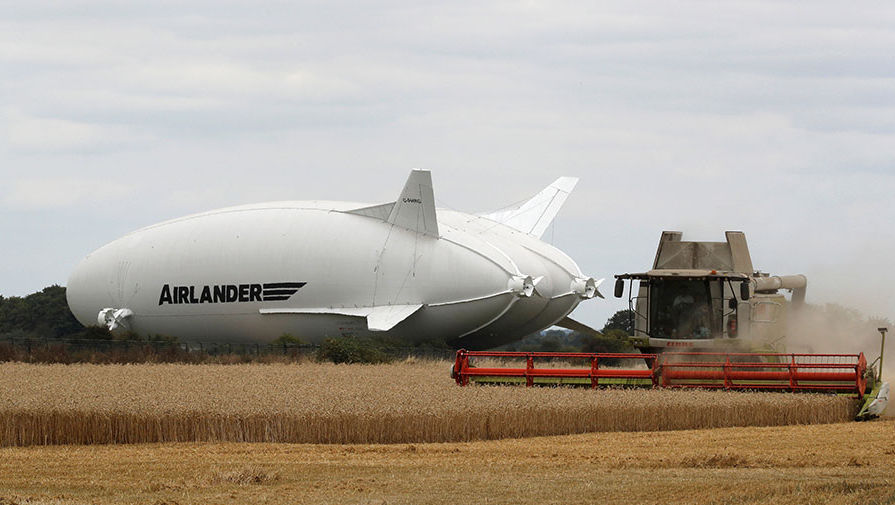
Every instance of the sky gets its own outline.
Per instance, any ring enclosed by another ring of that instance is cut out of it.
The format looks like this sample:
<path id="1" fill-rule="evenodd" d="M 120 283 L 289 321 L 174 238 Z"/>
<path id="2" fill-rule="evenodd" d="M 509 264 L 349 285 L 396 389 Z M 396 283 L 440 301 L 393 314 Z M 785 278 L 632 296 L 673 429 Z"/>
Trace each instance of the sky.
<path id="1" fill-rule="evenodd" d="M 572 316 L 597 327 L 628 302 L 611 298 L 613 274 L 650 269 L 661 230 L 683 230 L 685 240 L 723 240 L 725 229 L 746 231 L 755 267 L 774 274 L 806 274 L 811 303 L 838 303 L 895 321 L 895 234 L 895 6 L 885 3 L 747 1 L 445 2 L 239 1 L 235 0 L 0 2 L 0 293 L 19 297 L 65 280 L 84 255 L 130 231 L 174 217 L 225 206 L 263 201 L 325 199 L 380 203 L 396 199 L 411 168 L 431 169 L 439 206 L 481 213 L 524 200 L 560 176 L 579 176 L 579 185 L 544 238 L 569 254 L 589 276 L 606 278 L 606 299 L 584 302 Z"/>

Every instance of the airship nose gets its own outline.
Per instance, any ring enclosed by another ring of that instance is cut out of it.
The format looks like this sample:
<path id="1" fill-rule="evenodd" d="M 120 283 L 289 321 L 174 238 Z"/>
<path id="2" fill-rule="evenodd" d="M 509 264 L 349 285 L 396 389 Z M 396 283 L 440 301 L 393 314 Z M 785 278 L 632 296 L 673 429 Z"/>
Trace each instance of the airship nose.
<path id="1" fill-rule="evenodd" d="M 66 296 L 67 302 L 71 311 L 77 320 L 83 325 L 88 326 L 96 324 L 96 314 L 90 315 L 86 307 L 85 300 L 86 291 L 85 286 L 85 259 L 80 262 L 69 277 L 66 287 Z"/>

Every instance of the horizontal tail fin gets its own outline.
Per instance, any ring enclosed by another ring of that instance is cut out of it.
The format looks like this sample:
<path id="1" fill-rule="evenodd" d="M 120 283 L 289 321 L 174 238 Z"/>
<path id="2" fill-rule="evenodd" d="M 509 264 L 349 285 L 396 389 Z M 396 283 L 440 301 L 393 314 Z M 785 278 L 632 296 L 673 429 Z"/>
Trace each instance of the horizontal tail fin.
<path id="1" fill-rule="evenodd" d="M 412 315 L 421 308 L 423 304 L 412 304 L 410 305 L 398 305 L 363 307 L 325 308 L 264 308 L 259 310 L 260 314 L 267 315 L 290 314 L 321 315 L 332 315 L 361 317 L 366 318 L 369 331 L 387 331 Z"/>
<path id="2" fill-rule="evenodd" d="M 585 324 L 584 324 L 567 316 L 554 324 L 557 326 L 581 333 L 593 336 L 601 337 L 604 335 L 597 330 Z"/>

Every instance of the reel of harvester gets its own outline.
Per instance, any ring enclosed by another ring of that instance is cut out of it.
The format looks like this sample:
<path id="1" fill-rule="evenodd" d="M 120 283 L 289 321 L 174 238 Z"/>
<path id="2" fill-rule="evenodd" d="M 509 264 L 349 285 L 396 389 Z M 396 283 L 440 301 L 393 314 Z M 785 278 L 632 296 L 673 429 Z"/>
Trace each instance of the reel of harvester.
<path id="1" fill-rule="evenodd" d="M 608 386 L 678 388 L 703 388 L 750 391 L 810 392 L 850 395 L 862 401 L 857 420 L 877 418 L 885 409 L 888 398 L 888 385 L 868 367 L 864 354 L 711 353 L 685 352 L 669 352 L 658 354 L 620 353 L 563 353 L 541 352 L 475 351 L 459 350 L 452 371 L 452 376 L 460 386 L 472 383 L 505 383 L 533 385 L 580 385 L 594 388 Z M 650 367 L 622 368 L 604 365 L 620 360 L 652 363 Z M 507 360 L 511 361 L 508 366 L 502 366 Z"/>

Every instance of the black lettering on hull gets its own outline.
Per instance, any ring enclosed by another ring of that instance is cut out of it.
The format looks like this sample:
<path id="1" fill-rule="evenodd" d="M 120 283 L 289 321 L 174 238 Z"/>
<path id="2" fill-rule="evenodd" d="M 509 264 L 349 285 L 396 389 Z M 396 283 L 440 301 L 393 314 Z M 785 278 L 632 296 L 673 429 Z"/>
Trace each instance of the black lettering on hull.
<path id="1" fill-rule="evenodd" d="M 275 282 L 273 283 L 231 284 L 209 285 L 198 286 L 194 285 L 189 286 L 164 284 L 161 289 L 159 297 L 159 306 L 168 304 L 172 305 L 181 304 L 209 304 L 254 302 L 287 301 L 301 288 L 306 285 L 306 282 Z"/>

